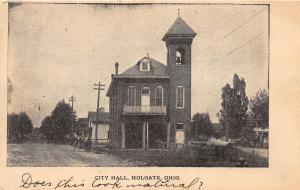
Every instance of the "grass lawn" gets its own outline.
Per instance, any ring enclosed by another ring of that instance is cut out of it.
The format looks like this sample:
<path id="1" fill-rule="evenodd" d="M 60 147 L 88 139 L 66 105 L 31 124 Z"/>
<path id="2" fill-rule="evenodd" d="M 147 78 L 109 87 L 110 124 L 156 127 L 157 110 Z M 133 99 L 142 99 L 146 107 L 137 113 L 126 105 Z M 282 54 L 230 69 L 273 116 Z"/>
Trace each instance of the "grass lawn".
<path id="1" fill-rule="evenodd" d="M 151 149 L 145 150 L 130 150 L 130 149 L 115 151 L 114 154 L 123 159 L 127 159 L 132 160 L 138 163 L 142 166 L 155 166 L 178 167 L 236 167 L 239 158 L 242 157 L 245 159 L 248 164 L 248 167 L 268 167 L 268 158 L 263 158 L 256 154 L 254 155 L 241 151 L 237 149 L 226 154 L 227 156 L 224 155 L 212 148 L 206 149 L 196 149 L 185 148 L 187 149 L 167 150 L 155 150 Z"/>

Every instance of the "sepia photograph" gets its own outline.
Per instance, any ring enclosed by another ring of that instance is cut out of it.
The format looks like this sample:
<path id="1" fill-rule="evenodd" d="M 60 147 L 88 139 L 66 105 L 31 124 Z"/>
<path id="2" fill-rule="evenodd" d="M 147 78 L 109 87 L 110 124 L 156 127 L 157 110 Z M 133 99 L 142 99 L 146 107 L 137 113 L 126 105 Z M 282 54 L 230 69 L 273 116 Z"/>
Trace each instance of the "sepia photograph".
<path id="1" fill-rule="evenodd" d="M 142 4 L 78 3 L 8 3 L 7 116 L 7 167 L 239 167 L 252 168 L 256 167 L 269 168 L 269 162 L 269 122 L 270 16 L 270 4 L 206 4 L 146 3 Z"/>

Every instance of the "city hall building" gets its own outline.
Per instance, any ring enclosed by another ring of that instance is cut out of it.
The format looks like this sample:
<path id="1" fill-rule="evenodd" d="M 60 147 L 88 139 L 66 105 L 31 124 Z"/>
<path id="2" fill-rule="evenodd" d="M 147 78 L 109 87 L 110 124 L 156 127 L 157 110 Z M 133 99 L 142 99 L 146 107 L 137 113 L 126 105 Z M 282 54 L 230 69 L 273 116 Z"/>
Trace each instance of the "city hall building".
<path id="1" fill-rule="evenodd" d="M 144 57 L 131 67 L 121 73 L 118 72 L 118 63 L 115 64 L 115 74 L 113 74 L 107 94 L 109 98 L 109 121 L 109 137 L 111 145 L 116 149 L 153 149 L 172 148 L 187 143 L 191 126 L 191 47 L 193 39 L 196 34 L 186 23 L 179 15 L 162 39 L 166 43 L 167 53 L 167 63 L 166 65 L 148 56 Z"/>

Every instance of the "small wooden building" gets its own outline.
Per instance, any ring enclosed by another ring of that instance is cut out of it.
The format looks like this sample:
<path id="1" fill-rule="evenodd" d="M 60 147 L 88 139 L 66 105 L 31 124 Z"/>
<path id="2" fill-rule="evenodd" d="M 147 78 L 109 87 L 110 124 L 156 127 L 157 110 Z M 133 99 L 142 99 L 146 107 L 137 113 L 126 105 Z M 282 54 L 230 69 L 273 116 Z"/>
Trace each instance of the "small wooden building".
<path id="1" fill-rule="evenodd" d="M 97 112 L 89 112 L 88 115 L 88 125 L 91 131 L 91 139 L 93 143 L 95 143 L 97 138 L 98 143 L 108 143 L 109 141 L 108 136 L 109 138 L 109 112 L 105 112 L 102 108 L 102 110 L 98 112 L 98 116 L 97 129 L 96 128 L 96 118 Z M 97 132 L 97 136 L 96 134 Z"/>

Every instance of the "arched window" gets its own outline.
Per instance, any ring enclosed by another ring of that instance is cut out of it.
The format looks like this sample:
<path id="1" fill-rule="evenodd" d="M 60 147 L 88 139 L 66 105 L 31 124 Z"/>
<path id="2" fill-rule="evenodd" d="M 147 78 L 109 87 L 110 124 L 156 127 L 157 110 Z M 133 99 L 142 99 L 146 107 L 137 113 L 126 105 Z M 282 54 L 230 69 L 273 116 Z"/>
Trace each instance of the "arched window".
<path id="1" fill-rule="evenodd" d="M 185 64 L 184 61 L 184 52 L 185 54 L 184 49 L 180 48 L 176 51 L 176 65 L 184 65 Z"/>
<path id="2" fill-rule="evenodd" d="M 163 106 L 163 88 L 162 86 L 158 86 L 157 88 L 156 86 L 155 93 L 155 105 L 158 106 Z"/>

